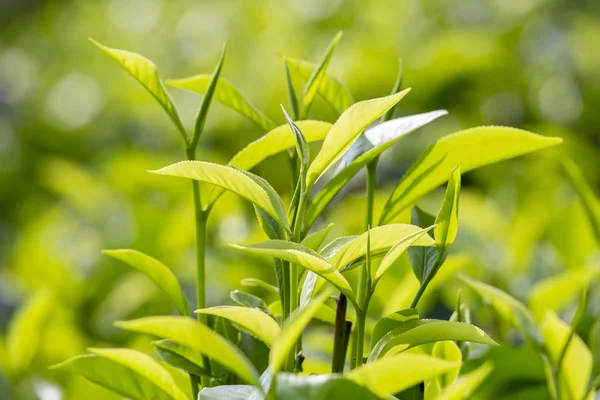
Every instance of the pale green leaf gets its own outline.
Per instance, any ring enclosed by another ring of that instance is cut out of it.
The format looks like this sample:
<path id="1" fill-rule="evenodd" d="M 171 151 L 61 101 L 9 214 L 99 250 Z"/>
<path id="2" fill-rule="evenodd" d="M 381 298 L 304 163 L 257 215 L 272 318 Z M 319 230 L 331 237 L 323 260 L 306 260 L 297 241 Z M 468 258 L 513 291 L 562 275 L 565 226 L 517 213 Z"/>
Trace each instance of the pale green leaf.
<path id="1" fill-rule="evenodd" d="M 305 328 L 322 306 L 328 299 L 333 292 L 331 287 L 313 298 L 305 307 L 296 309 L 284 323 L 281 333 L 272 345 L 269 357 L 270 371 L 275 375 L 281 368 L 287 355 L 292 349 Z"/>
<path id="2" fill-rule="evenodd" d="M 171 300 L 181 315 L 189 315 L 190 311 L 187 301 L 184 296 L 179 283 L 177 279 L 170 269 L 157 260 L 139 251 L 128 249 L 121 249 L 117 250 L 104 250 L 102 253 L 124 262 L 143 273 L 155 283 Z"/>
<path id="3" fill-rule="evenodd" d="M 91 39 L 89 40 L 112 58 L 144 87 L 158 102 L 163 108 L 177 127 L 184 140 L 187 144 L 187 137 L 175 106 L 162 81 L 159 75 L 155 64 L 141 55 L 131 52 L 107 47 Z"/>
<path id="4" fill-rule="evenodd" d="M 89 380 L 131 399 L 138 400 L 167 399 L 178 400 L 185 400 L 190 399 L 177 385 L 173 378 L 166 369 L 148 355 L 131 349 L 89 349 L 93 354 L 77 356 L 52 367 L 56 370 L 75 373 L 83 376 Z"/>
<path id="5" fill-rule="evenodd" d="M 452 171 L 442 206 L 438 214 L 435 222 L 434 235 L 436 242 L 438 252 L 445 253 L 455 240 L 458 230 L 458 218 L 459 198 L 461 185 L 460 164 Z"/>
<path id="6" fill-rule="evenodd" d="M 317 274 L 343 292 L 350 298 L 354 298 L 353 292 L 349 284 L 339 271 L 324 258 L 314 251 L 300 244 L 287 241 L 275 240 L 270 240 L 259 243 L 250 245 L 230 245 L 233 247 L 249 253 L 271 256 L 280 259 L 299 265 Z"/>
<path id="7" fill-rule="evenodd" d="M 403 238 L 398 241 L 385 255 L 383 259 L 380 264 L 375 276 L 376 281 L 380 279 L 383 275 L 399 258 L 408 248 L 416 242 L 427 234 L 433 227 L 433 226 L 423 229 L 422 229 Z"/>
<path id="8" fill-rule="evenodd" d="M 247 383 L 258 384 L 258 373 L 247 358 L 232 344 L 204 325 L 188 317 L 162 316 L 155 316 L 129 321 L 122 321 L 114 324 L 119 327 L 127 330 L 172 340 L 197 351 L 214 360 L 235 373 Z"/>
<path id="9" fill-rule="evenodd" d="M 592 228 L 596 237 L 597 243 L 600 244 L 600 201 L 595 191 L 591 188 L 577 164 L 570 159 L 565 157 L 563 160 L 563 165 L 568 176 L 578 192 L 587 214 Z"/>
<path id="10" fill-rule="evenodd" d="M 235 323 L 253 335 L 270 346 L 280 332 L 279 326 L 275 320 L 265 313 L 257 309 L 244 307 L 232 306 L 224 306 L 220 307 L 215 307 L 196 310 L 195 312 L 223 317 Z"/>
<path id="11" fill-rule="evenodd" d="M 346 376 L 346 378 L 366 387 L 373 392 L 381 396 L 391 395 L 416 384 L 448 372 L 456 367 L 457 363 L 443 360 L 425 355 L 403 353 L 365 364 L 349 372 Z"/>
<path id="12" fill-rule="evenodd" d="M 385 97 L 363 101 L 355 104 L 345 111 L 334 124 L 325 139 L 321 149 L 309 167 L 307 175 L 307 188 L 311 188 L 316 181 L 324 174 L 327 169 L 343 155 L 362 132 L 365 129 L 373 122 L 384 114 L 388 110 L 395 105 L 407 94 L 410 88 L 396 94 Z"/>
<path id="13" fill-rule="evenodd" d="M 243 171 L 227 166 L 201 161 L 182 161 L 152 172 L 161 175 L 173 176 L 192 179 L 218 186 L 233 192 L 245 198 L 263 209 L 280 223 L 287 227 L 287 220 L 284 206 L 280 198 L 273 188 L 259 183 L 265 180 L 253 179 L 248 171 Z"/>
<path id="14" fill-rule="evenodd" d="M 17 312 L 9 324 L 5 343 L 7 360 L 6 363 L 7 375 L 14 381 L 20 380 L 26 372 L 36 355 L 42 339 L 41 333 L 47 321 L 49 313 L 53 306 L 52 295 L 48 289 L 41 289 L 31 296 Z"/>
<path id="15" fill-rule="evenodd" d="M 198 376 L 205 375 L 209 376 L 210 372 L 204 366 L 203 354 L 191 348 L 180 344 L 171 340 L 165 339 L 163 340 L 155 341 L 154 344 L 161 358 L 170 365 L 190 373 Z"/>
<path id="16" fill-rule="evenodd" d="M 302 240 L 301 244 L 315 251 L 318 251 L 334 224 L 332 223 L 320 230 L 308 235 L 304 240 Z"/>
<path id="17" fill-rule="evenodd" d="M 277 126 L 267 117 L 246 99 L 232 84 L 223 78 L 219 78 L 216 90 L 215 89 L 214 98 L 221 103 L 231 108 L 250 120 L 260 127 L 268 131 L 273 129 Z M 206 93 L 213 75 L 209 74 L 203 74 L 181 79 L 167 80 L 167 85 L 198 93 L 203 95 Z"/>
<path id="18" fill-rule="evenodd" d="M 459 374 L 462 361 L 462 352 L 455 342 L 451 341 L 441 341 L 435 343 L 432 350 L 432 356 L 441 359 L 456 363 L 456 366 L 444 374 L 439 375 L 425 382 L 425 400 L 437 400 L 442 390 L 455 382 Z"/>
<path id="19" fill-rule="evenodd" d="M 493 371 L 494 367 L 491 362 L 485 362 L 482 366 L 471 372 L 458 378 L 453 384 L 445 389 L 437 398 L 437 400 L 461 400 L 470 398 L 475 390 L 489 375 Z"/>
<path id="20" fill-rule="evenodd" d="M 593 364 L 593 358 L 590 351 L 578 335 L 574 335 L 570 341 L 562 362 L 561 372 L 559 379 L 559 392 L 560 398 L 583 399 L 593 399 L 593 394 L 586 397 L 588 382 L 592 372 Z M 570 334 L 570 327 L 551 311 L 547 311 L 545 315 L 541 330 L 545 345 L 551 356 L 554 363 L 556 363 Z"/>
<path id="21" fill-rule="evenodd" d="M 507 127 L 485 126 L 465 130 L 443 137 L 421 154 L 402 178 L 394 190 L 384 207 L 379 223 L 384 224 L 394 220 L 398 214 L 415 203 L 421 197 L 446 182 L 455 166 L 460 162 L 462 174 L 476 168 L 552 146 L 562 142 L 560 138 L 545 137 L 522 130 Z"/>

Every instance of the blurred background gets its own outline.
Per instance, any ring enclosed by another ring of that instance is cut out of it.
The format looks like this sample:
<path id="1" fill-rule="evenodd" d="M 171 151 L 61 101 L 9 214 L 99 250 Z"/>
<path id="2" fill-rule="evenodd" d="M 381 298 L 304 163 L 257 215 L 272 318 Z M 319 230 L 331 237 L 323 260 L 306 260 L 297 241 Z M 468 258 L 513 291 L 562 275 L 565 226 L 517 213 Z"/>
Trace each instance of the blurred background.
<path id="1" fill-rule="evenodd" d="M 427 296 L 424 311 L 446 319 L 453 308 L 459 283 L 452 276 L 461 269 L 526 301 L 534 283 L 568 269 L 582 268 L 593 258 L 596 245 L 581 206 L 561 168 L 558 156 L 570 154 L 595 188 L 600 181 L 599 137 L 600 115 L 600 2 L 593 0 L 411 0 L 201 1 L 133 0 L 89 1 L 0 0 L 0 338 L 17 310 L 33 294 L 44 288 L 52 293 L 52 304 L 44 330 L 34 333 L 42 338 L 41 350 L 13 397 L 50 399 L 113 398 L 111 394 L 81 379 L 47 371 L 47 366 L 84 352 L 86 347 L 124 345 L 135 339 L 112 327 L 113 320 L 171 312 L 171 308 L 150 281 L 99 252 L 107 248 L 135 248 L 156 257 L 174 270 L 193 302 L 193 215 L 188 183 L 145 173 L 184 158 L 179 135 L 151 96 L 109 58 L 88 42 L 88 36 L 108 46 L 139 52 L 155 62 L 164 78 L 179 78 L 212 71 L 225 40 L 228 48 L 222 76 L 234 84 L 250 101 L 278 124 L 284 122 L 278 105 L 288 105 L 282 59 L 274 51 L 316 62 L 338 30 L 345 31 L 328 71 L 346 82 L 356 101 L 387 95 L 395 82 L 399 57 L 404 61 L 404 85 L 413 89 L 397 108 L 397 116 L 444 109 L 450 113 L 395 145 L 380 161 L 378 202 L 382 205 L 400 177 L 423 150 L 440 136 L 478 125 L 507 125 L 565 139 L 561 146 L 466 173 L 461 197 L 460 236 L 445 277 L 445 284 Z M 229 291 L 242 288 L 239 280 L 253 275 L 274 282 L 270 260 L 247 258 L 226 245 L 263 239 L 250 206 L 233 195 L 226 195 L 211 214 L 208 262 L 209 305 L 229 303 Z M 225 163 L 247 144 L 265 132 L 225 107 L 215 102 L 200 142 L 199 158 Z M 328 239 L 363 230 L 364 175 L 359 175 L 328 210 L 329 221 L 336 223 Z M 404 261 L 381 286 L 373 307 L 373 317 L 398 309 L 411 295 L 410 269 Z M 266 161 L 255 169 L 286 197 L 290 198 L 285 153 Z M 185 124 L 191 128 L 201 97 L 173 88 L 172 93 Z M 316 100 L 310 117 L 334 122 L 338 116 L 321 98 Z M 494 332 L 504 330 L 490 313 L 480 313 L 478 323 Z M 433 214 L 439 207 L 443 189 L 419 202 Z M 599 314 L 598 301 L 591 301 L 592 313 Z M 9 385 L 0 377 L 0 388 Z"/>

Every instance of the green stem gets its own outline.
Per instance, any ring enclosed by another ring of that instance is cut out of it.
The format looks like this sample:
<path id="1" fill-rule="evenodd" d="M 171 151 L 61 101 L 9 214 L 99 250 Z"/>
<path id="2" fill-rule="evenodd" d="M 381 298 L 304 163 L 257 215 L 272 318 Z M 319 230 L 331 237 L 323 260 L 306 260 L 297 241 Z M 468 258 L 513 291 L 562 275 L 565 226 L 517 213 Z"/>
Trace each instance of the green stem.
<path id="1" fill-rule="evenodd" d="M 198 386 L 199 382 L 198 376 L 191 374 L 189 374 L 191 385 L 193 396 L 194 400 L 198 398 L 199 390 Z"/>
<path id="2" fill-rule="evenodd" d="M 366 311 L 362 311 L 357 313 L 356 330 L 355 339 L 356 345 L 355 343 L 354 364 L 353 362 L 354 368 L 360 367 L 363 363 L 364 349 L 364 339 L 366 320 Z"/>

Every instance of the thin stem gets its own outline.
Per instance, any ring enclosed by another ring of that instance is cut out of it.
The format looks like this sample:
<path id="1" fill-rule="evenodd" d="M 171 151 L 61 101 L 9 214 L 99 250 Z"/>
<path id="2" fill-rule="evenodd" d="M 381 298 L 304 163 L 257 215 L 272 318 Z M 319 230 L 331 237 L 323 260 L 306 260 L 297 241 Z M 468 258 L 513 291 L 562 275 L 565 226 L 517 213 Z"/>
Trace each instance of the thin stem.
<path id="1" fill-rule="evenodd" d="M 354 368 L 360 367 L 363 363 L 364 349 L 364 339 L 366 320 L 366 312 L 357 312 L 356 330 L 355 341 L 356 341 L 354 359 Z"/>

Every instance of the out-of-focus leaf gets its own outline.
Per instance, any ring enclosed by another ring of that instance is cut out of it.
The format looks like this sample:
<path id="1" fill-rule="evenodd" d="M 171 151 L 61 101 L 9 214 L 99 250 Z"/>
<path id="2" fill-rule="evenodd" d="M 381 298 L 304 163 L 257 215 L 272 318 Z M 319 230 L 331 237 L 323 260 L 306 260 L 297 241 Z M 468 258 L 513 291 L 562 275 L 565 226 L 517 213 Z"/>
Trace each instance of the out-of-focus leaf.
<path id="1" fill-rule="evenodd" d="M 368 129 L 355 141 L 339 162 L 333 175 L 323 187 L 311 200 L 306 211 L 306 226 L 311 226 L 329 203 L 335 197 L 351 178 L 357 174 L 363 167 L 375 159 L 399 140 L 426 124 L 446 114 L 445 109 L 431 112 L 404 117 L 385 122 Z"/>
<path id="2" fill-rule="evenodd" d="M 246 292 L 241 291 L 236 289 L 230 293 L 231 299 L 238 304 L 247 308 L 259 309 L 266 310 L 269 308 L 268 307 L 264 300 L 256 296 Z"/>
<path id="3" fill-rule="evenodd" d="M 287 241 L 272 240 L 250 245 L 230 245 L 233 247 L 249 253 L 272 256 L 301 266 L 319 275 L 343 292 L 350 298 L 355 298 L 352 289 L 347 281 L 338 270 L 319 254 L 303 245 Z"/>
<path id="4" fill-rule="evenodd" d="M 460 377 L 451 385 L 442 391 L 436 400 L 459 400 L 468 399 L 482 382 L 483 382 L 494 369 L 493 363 L 487 361 L 485 364 L 473 371 L 465 375 Z"/>
<path id="5" fill-rule="evenodd" d="M 376 400 L 380 399 L 380 397 L 371 392 L 366 388 L 350 380 L 346 379 L 339 375 L 332 374 L 324 375 L 314 375 L 304 376 L 287 373 L 281 373 L 276 376 L 275 393 L 276 399 L 303 400 L 347 399 Z"/>
<path id="6" fill-rule="evenodd" d="M 249 385 L 224 385 L 220 386 L 203 388 L 199 393 L 198 400 L 247 400 L 251 395 L 255 394 L 262 397 L 257 389 Z"/>
<path id="7" fill-rule="evenodd" d="M 593 364 L 593 358 L 590 351 L 578 335 L 574 335 L 570 341 L 562 362 L 561 373 L 559 377 L 559 394 L 560 398 L 582 399 L 593 399 L 594 395 L 583 397 L 587 393 L 588 383 L 592 372 Z M 570 333 L 570 326 L 559 319 L 552 311 L 547 311 L 545 315 L 541 330 L 542 336 L 547 349 L 549 351 L 554 363 L 556 363 L 568 338 Z"/>
<path id="8" fill-rule="evenodd" d="M 307 82 L 304 93 L 303 108 L 303 114 L 307 115 L 314 99 L 321 86 L 322 82 L 326 79 L 326 71 L 334 51 L 342 36 L 342 31 L 337 34 L 329 45 Z"/>
<path id="9" fill-rule="evenodd" d="M 318 251 L 333 226 L 333 222 L 321 230 L 315 232 L 309 235 L 303 240 L 302 240 L 301 244 L 315 251 Z"/>
<path id="10" fill-rule="evenodd" d="M 258 374 L 248 359 L 231 343 L 217 334 L 207 327 L 189 317 L 158 316 L 136 319 L 138 320 L 116 322 L 115 325 L 126 330 L 142 333 L 162 338 L 169 339 L 198 351 L 234 372 L 241 378 L 249 383 L 258 384 L 259 378 Z"/>
<path id="11" fill-rule="evenodd" d="M 451 340 L 454 341 L 465 341 L 490 345 L 497 345 L 497 343 L 492 339 L 481 329 L 474 325 L 458 322 L 439 320 L 435 320 L 421 319 L 414 327 L 412 323 L 404 324 L 385 334 L 373 347 L 369 356 L 369 361 L 373 361 L 381 358 L 394 349 L 394 352 L 400 352 L 419 345 L 427 343 Z"/>
<path id="12" fill-rule="evenodd" d="M 131 349 L 89 349 L 92 354 L 77 356 L 52 367 L 57 370 L 79 374 L 91 381 L 129 398 L 138 400 L 159 399 L 188 400 L 189 398 L 177 385 L 173 378 L 166 369 L 148 355 Z"/>
<path id="13" fill-rule="evenodd" d="M 269 345 L 271 345 L 280 332 L 279 326 L 275 320 L 265 313 L 257 309 L 244 307 L 230 306 L 224 306 L 201 309 L 194 312 L 218 316 L 226 318 L 242 327 L 250 333 Z M 265 304 L 265 309 L 267 308 Z"/>
<path id="14" fill-rule="evenodd" d="M 104 250 L 103 253 L 116 259 L 122 261 L 143 273 L 155 283 L 160 289 L 164 291 L 171 300 L 181 315 L 189 315 L 190 311 L 187 301 L 184 296 L 179 283 L 177 279 L 170 269 L 157 260 L 139 251 L 128 249 L 121 249 L 119 250 Z"/>
<path id="15" fill-rule="evenodd" d="M 450 173 L 459 162 L 463 173 L 479 167 L 528 153 L 561 143 L 563 139 L 545 137 L 522 130 L 507 127 L 485 126 L 465 130 L 443 137 L 421 154 L 402 178 L 384 206 L 379 223 L 383 224 L 391 222 L 402 211 L 411 206 L 421 197 L 445 182 L 450 177 Z"/>
<path id="16" fill-rule="evenodd" d="M 600 245 L 600 201 L 597 195 L 587 182 L 580 168 L 570 159 L 565 157 L 563 160 L 563 165 L 566 172 L 571 181 L 579 193 L 598 243 Z"/>
<path id="17" fill-rule="evenodd" d="M 600 268 L 595 264 L 590 266 L 575 270 L 568 270 L 555 276 L 553 276 L 535 284 L 531 290 L 529 301 L 529 307 L 537 319 L 540 320 L 544 317 L 546 311 L 550 310 L 557 312 L 579 293 L 582 289 L 590 284 L 590 282 L 600 276 Z"/>
<path id="18" fill-rule="evenodd" d="M 350 92 L 346 85 L 340 80 L 325 73 L 318 88 L 318 94 L 333 108 L 341 114 L 352 105 L 354 101 Z M 304 60 L 287 57 L 283 56 L 284 60 L 289 67 L 300 75 L 304 80 L 308 81 L 317 67 L 315 64 Z"/>
<path id="19" fill-rule="evenodd" d="M 274 296 L 277 297 L 279 296 L 279 289 L 275 286 L 256 278 L 244 278 L 241 282 L 242 285 L 249 287 L 257 287 L 262 289 Z"/>
<path id="20" fill-rule="evenodd" d="M 277 126 L 267 117 L 244 97 L 232 84 L 223 78 L 219 78 L 216 90 L 215 89 L 214 98 L 221 103 L 231 108 L 250 120 L 260 127 L 268 131 L 273 129 Z M 166 83 L 170 86 L 183 89 L 204 95 L 208 88 L 213 75 L 209 74 L 203 74 L 186 78 L 167 80 Z"/>
<path id="21" fill-rule="evenodd" d="M 457 363 L 443 360 L 425 355 L 413 354 L 399 354 L 365 364 L 360 367 L 353 370 L 346 374 L 346 378 L 366 387 L 371 391 L 383 397 L 393 394 L 410 387 L 418 383 L 448 372 L 457 367 Z"/>
<path id="22" fill-rule="evenodd" d="M 428 275 L 438 261 L 438 249 L 434 246 L 424 247 L 426 246 L 411 246 L 408 251 L 411 266 L 419 282 L 423 282 L 424 277 Z M 411 210 L 411 224 L 424 228 L 433 225 L 435 222 L 435 217 L 416 206 Z"/>
<path id="23" fill-rule="evenodd" d="M 52 295 L 48 289 L 42 289 L 29 298 L 13 318 L 9 325 L 5 345 L 7 358 L 5 367 L 9 378 L 14 381 L 20 380 L 29 367 L 36 355 L 42 339 L 41 333 L 46 323 L 49 313 L 53 306 Z"/>
<path id="24" fill-rule="evenodd" d="M 204 366 L 203 357 L 201 353 L 171 340 L 165 339 L 163 340 L 155 341 L 154 344 L 161 358 L 167 363 L 175 367 L 199 376 L 204 375 L 210 375 L 209 371 Z"/>
<path id="25" fill-rule="evenodd" d="M 592 378 L 597 381 L 600 377 L 600 321 L 596 321 L 592 327 L 589 337 L 590 349 L 593 355 L 593 363 Z"/>
<path id="26" fill-rule="evenodd" d="M 537 329 L 534 317 L 528 309 L 520 302 L 506 293 L 492 286 L 471 279 L 464 276 L 459 276 L 463 281 L 482 297 L 483 300 L 491 305 L 500 315 L 504 319 L 514 325 L 529 342 L 535 346 L 540 346 L 542 342 Z"/>
<path id="27" fill-rule="evenodd" d="M 410 309 L 401 310 L 384 316 L 377 321 L 373 329 L 371 337 L 371 347 L 373 348 L 385 334 L 386 334 L 401 326 L 405 326 L 407 330 L 417 326 L 419 322 L 419 314 L 417 309 L 412 308 Z"/>
<path id="28" fill-rule="evenodd" d="M 132 52 L 107 47 L 91 39 L 89 40 L 112 58 L 144 87 L 157 101 L 167 113 L 178 129 L 185 142 L 187 142 L 187 136 L 184 129 L 175 106 L 162 81 L 159 75 L 156 67 L 151 61 L 140 55 Z"/>
<path id="29" fill-rule="evenodd" d="M 308 170 L 306 187 L 311 188 L 314 184 L 332 164 L 336 162 L 352 144 L 364 129 L 366 129 L 369 125 L 397 103 L 408 93 L 409 88 L 396 94 L 381 98 L 363 101 L 355 104 L 342 114 L 329 131 L 324 141 L 321 149 L 311 164 Z"/>
<path id="30" fill-rule="evenodd" d="M 312 319 L 333 292 L 331 287 L 313 298 L 305 307 L 296 309 L 284 323 L 281 333 L 272 345 L 269 360 L 270 369 L 271 373 L 276 374 L 280 369 L 287 355 L 292 349 L 304 329 Z"/>
<path id="31" fill-rule="evenodd" d="M 375 281 L 379 280 L 383 275 L 398 259 L 407 249 L 424 236 L 434 227 L 432 226 L 427 228 L 426 228 L 409 235 L 399 240 L 386 254 L 380 264 L 375 276 Z"/>
<path id="32" fill-rule="evenodd" d="M 460 164 L 452 171 L 448 184 L 444 200 L 435 222 L 434 235 L 436 242 L 438 252 L 445 253 L 455 240 L 458 230 L 458 218 L 459 198 L 461 185 Z"/>
<path id="33" fill-rule="evenodd" d="M 459 374 L 462 361 L 462 353 L 457 344 L 452 341 L 443 341 L 434 343 L 432 351 L 432 356 L 441 359 L 456 363 L 456 367 L 443 374 L 437 376 L 432 379 L 425 382 L 425 400 L 437 400 L 442 390 L 455 382 Z"/>
<path id="34" fill-rule="evenodd" d="M 247 171 L 243 171 L 230 167 L 202 161 L 182 161 L 152 172 L 156 174 L 193 179 L 218 186 L 231 191 L 245 198 L 263 209 L 280 223 L 287 227 L 287 220 L 284 206 L 279 196 L 271 186 L 267 184 L 263 179 L 253 179 L 251 174 Z"/>

